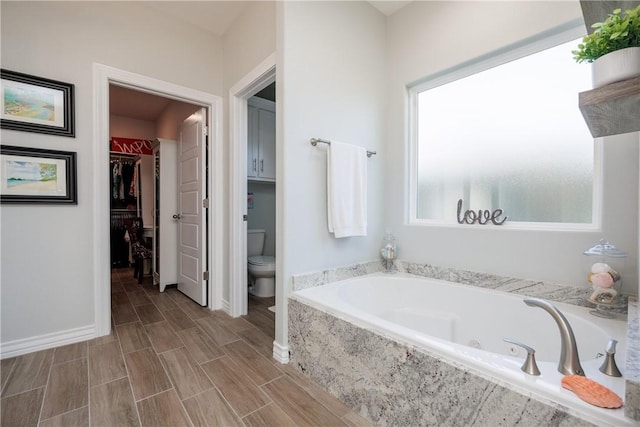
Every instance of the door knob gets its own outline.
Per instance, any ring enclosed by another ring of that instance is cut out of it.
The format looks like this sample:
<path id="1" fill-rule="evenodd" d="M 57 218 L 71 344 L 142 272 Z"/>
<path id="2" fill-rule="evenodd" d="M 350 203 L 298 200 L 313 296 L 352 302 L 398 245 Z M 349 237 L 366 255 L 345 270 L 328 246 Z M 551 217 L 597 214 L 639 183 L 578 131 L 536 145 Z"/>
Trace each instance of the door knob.
<path id="1" fill-rule="evenodd" d="M 181 214 L 175 214 L 171 217 L 176 220 L 177 220 L 181 219 Z"/>

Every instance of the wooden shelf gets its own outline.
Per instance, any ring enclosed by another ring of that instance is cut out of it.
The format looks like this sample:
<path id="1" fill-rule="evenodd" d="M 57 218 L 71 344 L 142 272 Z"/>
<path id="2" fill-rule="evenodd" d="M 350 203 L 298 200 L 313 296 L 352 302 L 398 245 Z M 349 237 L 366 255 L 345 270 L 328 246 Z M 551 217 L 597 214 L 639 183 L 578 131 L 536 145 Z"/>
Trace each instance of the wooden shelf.
<path id="1" fill-rule="evenodd" d="M 640 77 L 634 78 L 611 84 L 579 94 L 579 107 L 591 133 L 594 138 L 630 132 L 640 131 Z"/>

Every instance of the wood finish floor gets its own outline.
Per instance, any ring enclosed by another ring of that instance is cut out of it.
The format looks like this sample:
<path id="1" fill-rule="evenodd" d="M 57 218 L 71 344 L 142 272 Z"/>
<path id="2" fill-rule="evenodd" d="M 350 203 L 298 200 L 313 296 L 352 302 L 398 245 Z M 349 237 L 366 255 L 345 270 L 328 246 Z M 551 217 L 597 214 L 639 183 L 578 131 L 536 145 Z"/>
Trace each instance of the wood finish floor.
<path id="1" fill-rule="evenodd" d="M 220 311 L 212 312 L 196 304 L 175 289 L 160 293 L 147 279 L 139 286 L 128 268 L 112 272 L 112 335 L 3 360 L 0 367 L 1 391 L 1 426 L 22 426 L 155 426 L 369 426 L 368 422 L 290 366 L 277 363 L 271 357 L 274 332 L 274 314 L 267 309 L 274 299 L 250 298 L 249 315 L 234 319 Z"/>

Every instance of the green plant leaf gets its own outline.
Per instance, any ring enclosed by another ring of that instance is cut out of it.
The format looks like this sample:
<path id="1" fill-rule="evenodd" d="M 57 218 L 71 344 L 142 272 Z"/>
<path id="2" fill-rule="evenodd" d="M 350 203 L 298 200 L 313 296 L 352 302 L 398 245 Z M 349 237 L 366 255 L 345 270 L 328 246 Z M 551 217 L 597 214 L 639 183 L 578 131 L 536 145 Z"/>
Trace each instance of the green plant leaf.
<path id="1" fill-rule="evenodd" d="M 595 23 L 591 26 L 595 30 L 590 34 L 584 36 L 576 51 L 571 51 L 577 63 L 586 62 L 591 62 L 604 55 L 611 52 L 628 47 L 640 46 L 640 4 L 633 9 L 627 10 L 621 14 L 621 9 L 617 8 L 602 22 Z"/>

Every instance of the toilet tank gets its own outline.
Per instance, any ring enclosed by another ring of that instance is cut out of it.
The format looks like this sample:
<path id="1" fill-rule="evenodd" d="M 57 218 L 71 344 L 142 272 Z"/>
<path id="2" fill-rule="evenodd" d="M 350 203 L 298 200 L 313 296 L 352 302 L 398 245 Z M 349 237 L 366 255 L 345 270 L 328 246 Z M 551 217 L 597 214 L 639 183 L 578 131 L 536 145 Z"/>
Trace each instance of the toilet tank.
<path id="1" fill-rule="evenodd" d="M 257 256 L 262 255 L 265 236 L 265 230 L 259 229 L 251 229 L 247 231 L 247 256 Z"/>

